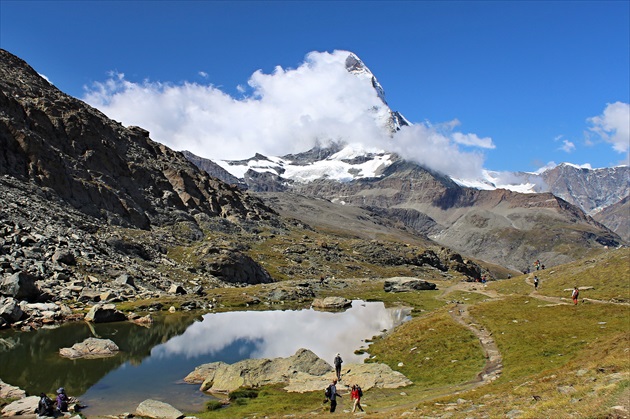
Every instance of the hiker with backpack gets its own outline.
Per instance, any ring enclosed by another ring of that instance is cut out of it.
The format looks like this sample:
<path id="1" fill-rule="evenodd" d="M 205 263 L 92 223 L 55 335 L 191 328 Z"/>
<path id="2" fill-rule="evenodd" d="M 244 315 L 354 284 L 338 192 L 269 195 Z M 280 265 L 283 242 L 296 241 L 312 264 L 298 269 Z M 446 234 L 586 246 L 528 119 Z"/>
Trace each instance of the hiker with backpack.
<path id="1" fill-rule="evenodd" d="M 337 353 L 334 359 L 334 363 L 337 379 L 337 380 L 341 381 L 341 368 L 343 361 L 339 353 Z"/>
<path id="2" fill-rule="evenodd" d="M 535 290 L 537 290 L 539 285 L 539 278 L 536 276 L 534 276 L 534 284 Z"/>
<path id="3" fill-rule="evenodd" d="M 336 397 L 342 397 L 341 395 L 337 393 L 336 385 L 337 383 L 337 379 L 333 379 L 332 383 L 326 388 L 325 393 L 326 400 L 324 401 L 330 401 L 330 413 L 336 412 L 335 411 L 337 404 Z"/>
<path id="4" fill-rule="evenodd" d="M 577 305 L 578 303 L 579 291 L 577 287 L 574 287 L 574 289 L 572 293 L 572 299 L 574 303 L 574 305 Z"/>
<path id="5" fill-rule="evenodd" d="M 38 417 L 54 417 L 53 406 L 53 401 L 44 393 L 40 393 L 40 399 L 38 403 L 37 412 Z"/>
<path id="6" fill-rule="evenodd" d="M 362 390 L 360 386 L 356 384 L 354 384 L 351 388 L 351 399 L 354 400 L 352 411 L 353 414 L 355 412 L 357 408 L 362 412 L 364 411 L 361 405 L 360 404 L 360 400 L 363 394 Z"/>

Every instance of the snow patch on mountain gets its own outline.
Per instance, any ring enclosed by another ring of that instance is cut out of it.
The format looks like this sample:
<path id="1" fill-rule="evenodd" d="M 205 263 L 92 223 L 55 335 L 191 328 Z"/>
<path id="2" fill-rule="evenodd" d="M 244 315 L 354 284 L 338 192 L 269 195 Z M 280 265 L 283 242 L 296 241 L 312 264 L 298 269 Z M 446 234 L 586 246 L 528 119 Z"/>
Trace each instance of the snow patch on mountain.
<path id="1" fill-rule="evenodd" d="M 290 180 L 302 183 L 310 182 L 320 179 L 327 179 L 342 182 L 346 182 L 356 179 L 381 177 L 384 169 L 393 163 L 393 155 L 382 150 L 367 150 L 359 145 L 350 145 L 344 147 L 339 151 L 322 160 L 300 163 L 290 159 L 279 157 L 269 157 L 260 155 L 244 161 L 216 161 L 216 163 L 234 176 L 242 179 L 247 171 L 251 170 L 260 173 L 269 172 Z"/>

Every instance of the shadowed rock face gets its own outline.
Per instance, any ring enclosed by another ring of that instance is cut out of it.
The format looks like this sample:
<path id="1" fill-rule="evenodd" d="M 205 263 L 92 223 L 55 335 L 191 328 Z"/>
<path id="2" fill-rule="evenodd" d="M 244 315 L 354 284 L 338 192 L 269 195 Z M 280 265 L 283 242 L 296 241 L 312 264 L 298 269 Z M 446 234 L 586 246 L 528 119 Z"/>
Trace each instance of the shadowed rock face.
<path id="1" fill-rule="evenodd" d="M 39 76 L 28 64 L 4 50 L 0 50 L 0 174 L 7 174 L 52 190 L 65 201 L 85 214 L 106 220 L 112 224 L 141 228 L 168 223 L 184 214 L 204 213 L 211 216 L 257 219 L 270 217 L 271 213 L 261 202 L 244 195 L 241 191 L 218 180 L 199 170 L 179 153 L 151 140 L 148 131 L 137 127 L 126 128 L 84 103 L 63 93 Z"/>

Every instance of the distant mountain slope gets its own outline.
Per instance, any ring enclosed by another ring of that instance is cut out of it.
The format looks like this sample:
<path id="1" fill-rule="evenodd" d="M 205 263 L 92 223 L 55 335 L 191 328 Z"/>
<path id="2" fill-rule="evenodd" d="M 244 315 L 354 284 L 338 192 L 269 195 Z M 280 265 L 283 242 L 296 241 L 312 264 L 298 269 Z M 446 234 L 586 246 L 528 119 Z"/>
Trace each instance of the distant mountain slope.
<path id="1" fill-rule="evenodd" d="M 539 185 L 534 191 L 541 192 L 549 192 L 581 208 L 589 215 L 593 215 L 605 208 L 615 204 L 628 196 L 630 192 L 630 167 L 622 166 L 594 169 L 580 167 L 570 164 L 564 163 L 536 174 L 528 173 L 518 173 L 528 182 Z"/>
<path id="2" fill-rule="evenodd" d="M 0 50 L 0 172 L 54 191 L 65 201 L 86 214 L 105 219 L 110 223 L 143 228 L 147 228 L 151 225 L 171 222 L 182 214 L 205 213 L 211 216 L 246 218 L 263 218 L 273 214 L 261 202 L 245 195 L 238 189 L 209 176 L 188 161 L 181 154 L 151 140 L 147 131 L 137 127 L 126 128 L 84 103 L 61 92 L 37 74 L 27 63 L 4 50 Z"/>
<path id="3" fill-rule="evenodd" d="M 626 241 L 630 242 L 630 197 L 627 196 L 615 204 L 607 207 L 593 216 L 594 219 L 609 227 L 618 234 Z"/>
<path id="4" fill-rule="evenodd" d="M 221 162 L 221 166 L 241 176 L 251 190 L 257 192 L 288 191 L 306 196 L 323 198 L 337 204 L 358 206 L 401 223 L 411 229 L 461 253 L 521 271 L 534 260 L 541 259 L 549 266 L 570 261 L 602 246 L 616 246 L 622 242 L 618 236 L 571 204 L 549 193 L 539 194 L 524 194 L 503 190 L 482 190 L 463 187 L 448 177 L 425 169 L 392 153 L 366 153 L 338 145 L 329 149 L 316 148 L 304 153 L 280 157 L 267 157 L 259 154 L 251 159 L 234 162 Z"/>

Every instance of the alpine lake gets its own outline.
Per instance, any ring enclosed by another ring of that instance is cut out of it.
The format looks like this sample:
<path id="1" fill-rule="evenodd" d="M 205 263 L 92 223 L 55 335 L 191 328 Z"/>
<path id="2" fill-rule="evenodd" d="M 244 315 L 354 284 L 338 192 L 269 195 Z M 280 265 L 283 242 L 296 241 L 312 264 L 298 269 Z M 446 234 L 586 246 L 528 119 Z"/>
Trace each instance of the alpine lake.
<path id="1" fill-rule="evenodd" d="M 78 398 L 85 407 L 82 411 L 87 417 L 132 412 L 145 399 L 161 400 L 184 412 L 198 412 L 204 410 L 205 403 L 213 397 L 198 390 L 200 385 L 184 383 L 183 378 L 199 365 L 219 361 L 231 363 L 250 358 L 274 358 L 292 356 L 299 348 L 306 348 L 331 364 L 336 353 L 340 353 L 345 364 L 362 362 L 368 354 L 354 354 L 359 349 L 366 349 L 371 338 L 394 328 L 410 318 L 410 310 L 405 308 L 386 308 L 382 302 L 366 302 L 356 299 L 346 311 L 328 312 L 311 309 L 294 310 L 238 311 L 203 314 L 179 313 L 154 315 L 154 322 L 149 328 L 129 322 L 101 323 L 74 322 L 55 327 L 26 332 L 8 330 L 0 332 L 0 378 L 6 383 L 20 387 L 33 396 L 42 392 L 53 394 L 58 387 L 64 387 L 69 395 Z M 113 357 L 93 359 L 69 359 L 59 356 L 59 350 L 89 338 L 94 337 L 113 340 L 121 351 Z"/>

